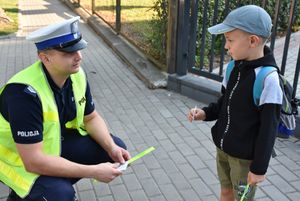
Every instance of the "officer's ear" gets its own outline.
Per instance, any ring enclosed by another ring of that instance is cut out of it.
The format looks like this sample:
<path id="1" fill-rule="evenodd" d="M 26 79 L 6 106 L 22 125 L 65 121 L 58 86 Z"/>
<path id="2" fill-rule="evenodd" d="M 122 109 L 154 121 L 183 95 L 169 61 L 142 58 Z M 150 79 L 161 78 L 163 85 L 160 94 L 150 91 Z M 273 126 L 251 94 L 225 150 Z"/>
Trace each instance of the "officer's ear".
<path id="1" fill-rule="evenodd" d="M 50 62 L 51 60 L 50 59 L 50 55 L 46 52 L 48 51 L 38 51 L 38 55 L 39 59 L 43 62 L 42 63 L 46 64 Z"/>

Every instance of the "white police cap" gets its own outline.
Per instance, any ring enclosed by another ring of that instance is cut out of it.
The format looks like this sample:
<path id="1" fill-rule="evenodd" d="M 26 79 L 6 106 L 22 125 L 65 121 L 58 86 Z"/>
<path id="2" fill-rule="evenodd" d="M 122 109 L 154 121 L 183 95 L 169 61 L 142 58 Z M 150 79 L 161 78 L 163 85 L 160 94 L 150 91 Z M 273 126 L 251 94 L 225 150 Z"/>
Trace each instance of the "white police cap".
<path id="1" fill-rule="evenodd" d="M 42 28 L 35 31 L 28 35 L 26 39 L 34 42 L 38 50 L 53 49 L 66 52 L 74 52 L 83 49 L 87 47 L 87 43 L 82 37 L 79 31 L 78 22 L 81 17 L 77 16 L 59 23 L 53 24 Z"/>

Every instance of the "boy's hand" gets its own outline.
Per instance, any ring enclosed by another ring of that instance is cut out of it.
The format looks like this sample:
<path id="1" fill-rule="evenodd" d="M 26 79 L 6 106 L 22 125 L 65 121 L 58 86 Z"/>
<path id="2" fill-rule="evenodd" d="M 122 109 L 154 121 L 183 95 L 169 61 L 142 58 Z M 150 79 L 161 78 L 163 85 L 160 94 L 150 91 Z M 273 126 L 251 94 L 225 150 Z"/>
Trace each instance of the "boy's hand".
<path id="1" fill-rule="evenodd" d="M 204 120 L 206 117 L 205 113 L 202 109 L 196 108 L 197 109 L 194 108 L 190 109 L 190 110 L 188 114 L 188 119 L 191 123 L 194 120 Z"/>
<path id="2" fill-rule="evenodd" d="M 257 185 L 259 183 L 264 181 L 266 177 L 264 176 L 266 175 L 257 175 L 249 171 L 248 176 L 248 180 L 247 182 L 251 185 Z"/>

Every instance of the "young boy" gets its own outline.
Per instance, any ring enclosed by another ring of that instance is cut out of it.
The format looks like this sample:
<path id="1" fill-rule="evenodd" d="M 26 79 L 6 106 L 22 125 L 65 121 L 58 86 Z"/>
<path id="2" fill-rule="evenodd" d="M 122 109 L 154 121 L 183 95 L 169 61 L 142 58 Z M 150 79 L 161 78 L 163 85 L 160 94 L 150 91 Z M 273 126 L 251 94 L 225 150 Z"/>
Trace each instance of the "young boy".
<path id="1" fill-rule="evenodd" d="M 228 81 L 224 78 L 222 85 L 222 95 L 216 103 L 212 103 L 207 107 L 200 109 L 190 109 L 188 116 L 189 120 L 201 120 L 208 121 L 217 120 L 215 125 L 211 128 L 213 140 L 217 148 L 217 170 L 221 186 L 221 195 L 220 200 L 224 201 L 239 200 L 244 191 L 246 185 L 250 183 L 250 188 L 244 200 L 254 200 L 255 187 L 258 183 L 264 181 L 275 140 L 279 118 L 282 99 L 282 91 L 280 87 L 278 73 L 275 71 L 268 75 L 264 81 L 264 87 L 260 99 L 259 106 L 256 106 L 253 99 L 253 87 L 256 76 L 263 66 L 273 66 L 278 69 L 275 60 L 271 51 L 265 44 L 267 39 L 270 35 L 272 26 L 271 18 L 265 10 L 255 5 L 248 5 L 236 9 L 229 13 L 224 22 L 209 28 L 208 31 L 212 34 L 224 34 L 226 39 L 225 47 L 228 51 L 234 61 L 234 67 Z"/>

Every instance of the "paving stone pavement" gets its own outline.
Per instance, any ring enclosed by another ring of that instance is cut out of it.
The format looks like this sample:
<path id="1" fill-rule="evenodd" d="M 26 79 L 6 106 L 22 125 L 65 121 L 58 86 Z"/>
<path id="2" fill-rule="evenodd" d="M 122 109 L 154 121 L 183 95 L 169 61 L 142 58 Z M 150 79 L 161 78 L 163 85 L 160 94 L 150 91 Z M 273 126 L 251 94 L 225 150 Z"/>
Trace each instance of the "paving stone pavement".
<path id="1" fill-rule="evenodd" d="M 219 199 L 219 183 L 216 175 L 215 154 L 215 148 L 211 138 L 210 129 L 214 122 L 188 122 L 186 116 L 188 109 L 195 106 L 202 108 L 203 104 L 178 94 L 163 89 L 149 90 L 114 53 L 83 21 L 80 25 L 84 37 L 89 43 L 88 48 L 82 51 L 83 57 L 83 67 L 87 73 L 97 109 L 105 119 L 111 132 L 123 139 L 132 155 L 137 153 L 151 146 L 155 146 L 156 150 L 151 154 L 138 161 L 110 184 L 96 183 L 88 179 L 83 179 L 75 185 L 80 201 L 201 201 L 215 201 Z M 42 26 L 75 16 L 60 0 L 31 0 L 19 2 L 20 16 L 20 26 L 18 34 L 0 38 L 0 85 L 4 84 L 12 75 L 34 62 L 37 58 L 34 44 L 25 40 L 25 36 L 30 32 Z M 271 160 L 267 175 L 267 180 L 260 185 L 255 200 L 264 201 L 274 200 L 279 201 L 291 200 L 300 201 L 300 143 L 295 137 L 287 140 L 277 140 L 276 145 L 277 157 Z M 8 194 L 8 188 L 1 183 L 0 188 L 0 201 L 5 201 Z"/>

